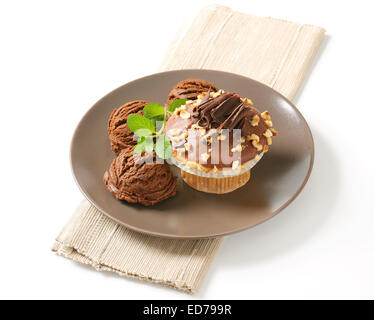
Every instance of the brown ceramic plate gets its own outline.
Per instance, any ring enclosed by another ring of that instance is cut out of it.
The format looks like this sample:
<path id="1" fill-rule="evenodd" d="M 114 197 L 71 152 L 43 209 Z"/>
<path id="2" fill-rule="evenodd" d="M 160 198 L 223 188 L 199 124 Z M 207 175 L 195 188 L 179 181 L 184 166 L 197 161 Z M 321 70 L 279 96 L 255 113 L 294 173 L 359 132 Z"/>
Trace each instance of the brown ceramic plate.
<path id="1" fill-rule="evenodd" d="M 288 206 L 296 197 L 304 187 L 310 175 L 314 157 L 314 145 L 311 132 L 304 118 L 294 105 L 284 97 L 270 88 L 254 80 L 234 74 L 224 72 L 207 70 L 180 70 L 155 74 L 128 83 L 111 92 L 95 104 L 87 113 L 78 125 L 72 141 L 71 150 L 71 160 L 73 173 L 80 188 L 89 201 L 102 212 L 119 223 L 133 230 L 153 235 L 174 238 L 201 238 L 221 236 L 250 228 L 272 217 Z M 107 121 L 112 109 L 132 100 L 141 99 L 164 104 L 171 87 L 181 80 L 189 77 L 205 79 L 226 91 L 234 91 L 241 95 L 250 97 L 260 111 L 269 110 L 275 127 L 279 131 L 279 135 L 273 139 L 273 145 L 270 150 L 252 170 L 251 180 L 244 187 L 225 195 L 206 194 L 192 189 L 179 179 L 179 189 L 177 196 L 151 207 L 129 204 L 123 201 L 117 201 L 106 189 L 103 182 L 103 174 L 115 156 L 111 151 L 107 134 Z"/>

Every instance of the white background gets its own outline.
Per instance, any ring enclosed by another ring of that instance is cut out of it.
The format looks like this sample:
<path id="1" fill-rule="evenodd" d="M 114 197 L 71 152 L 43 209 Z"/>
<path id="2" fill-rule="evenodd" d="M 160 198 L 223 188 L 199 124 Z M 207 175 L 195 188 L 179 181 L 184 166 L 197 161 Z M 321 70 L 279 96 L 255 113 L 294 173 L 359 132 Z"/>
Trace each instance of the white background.
<path id="1" fill-rule="evenodd" d="M 310 124 L 316 142 L 316 161 L 310 182 L 296 201 L 278 216 L 256 228 L 225 238 L 197 295 L 191 296 L 167 288 L 96 271 L 55 255 L 50 250 L 54 239 L 82 197 L 72 177 L 69 161 L 69 145 L 75 127 L 82 116 L 98 99 L 113 89 L 127 82 L 154 72 L 177 29 L 209 1 L 0 1 L 0 83 L 1 155 L 0 288 L 0 298 L 117 298 L 122 299 L 145 298 L 205 299 L 320 298 L 374 298 L 374 232 L 373 135 L 374 131 L 373 74 L 374 49 L 373 44 L 374 19 L 370 1 L 294 1 L 286 0 L 220 1 L 235 9 L 251 14 L 269 16 L 323 26 L 327 31 L 327 36 L 313 64 L 313 70 L 307 77 L 295 102 Z"/>

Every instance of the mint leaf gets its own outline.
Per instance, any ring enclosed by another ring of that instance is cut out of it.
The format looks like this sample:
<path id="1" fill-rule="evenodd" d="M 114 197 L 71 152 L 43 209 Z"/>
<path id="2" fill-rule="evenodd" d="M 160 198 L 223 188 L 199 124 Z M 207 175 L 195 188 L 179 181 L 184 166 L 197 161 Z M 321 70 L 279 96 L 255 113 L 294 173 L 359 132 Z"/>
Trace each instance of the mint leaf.
<path id="1" fill-rule="evenodd" d="M 141 115 L 137 114 L 130 114 L 127 119 L 127 124 L 130 130 L 134 133 L 140 136 L 150 135 L 148 134 L 146 132 L 155 133 L 155 126 L 153 122 L 149 119 Z"/>
<path id="2" fill-rule="evenodd" d="M 155 131 L 152 131 L 146 128 L 141 128 L 137 130 L 136 129 L 135 133 L 137 136 L 142 137 L 147 137 L 151 136 L 154 132 Z"/>
<path id="3" fill-rule="evenodd" d="M 145 148 L 144 141 L 145 143 L 145 138 L 143 137 L 141 137 L 138 141 L 134 148 L 134 152 L 138 154 L 140 154 L 144 152 Z"/>
<path id="4" fill-rule="evenodd" d="M 150 103 L 143 108 L 143 113 L 145 117 L 151 120 L 157 132 L 164 124 L 165 116 L 166 111 L 162 105 L 153 103 Z"/>
<path id="5" fill-rule="evenodd" d="M 163 159 L 167 159 L 171 157 L 172 155 L 172 148 L 170 139 L 165 134 L 161 134 L 158 138 L 155 146 L 155 150 L 158 157 Z"/>
<path id="6" fill-rule="evenodd" d="M 148 136 L 149 137 L 146 137 L 142 136 L 138 141 L 134 148 L 134 152 L 140 154 L 144 152 L 149 153 L 151 153 L 153 150 L 154 145 L 153 140 L 153 138 Z"/>
<path id="7" fill-rule="evenodd" d="M 146 137 L 144 142 L 145 150 L 146 153 L 150 153 L 153 152 L 154 145 L 153 138 L 151 137 Z"/>
<path id="8" fill-rule="evenodd" d="M 174 100 L 171 104 L 170 102 L 168 109 L 170 112 L 173 112 L 178 108 L 186 103 L 187 99 L 178 99 Z"/>
<path id="9" fill-rule="evenodd" d="M 164 119 L 160 119 L 156 118 L 150 120 L 153 122 L 156 129 L 156 133 L 157 135 L 161 133 L 163 130 L 165 123 Z"/>
<path id="10" fill-rule="evenodd" d="M 143 109 L 143 113 L 146 118 L 151 119 L 156 118 L 159 120 L 164 118 L 165 111 L 163 106 L 159 104 L 153 103 L 149 103 L 151 104 L 147 104 Z"/>

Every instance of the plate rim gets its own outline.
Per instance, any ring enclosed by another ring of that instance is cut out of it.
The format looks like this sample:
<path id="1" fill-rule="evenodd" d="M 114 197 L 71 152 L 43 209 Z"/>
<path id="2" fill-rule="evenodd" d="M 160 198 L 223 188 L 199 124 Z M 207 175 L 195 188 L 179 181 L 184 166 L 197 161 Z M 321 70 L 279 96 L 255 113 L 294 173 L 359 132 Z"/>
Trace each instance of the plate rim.
<path id="1" fill-rule="evenodd" d="M 84 114 L 75 128 L 70 144 L 69 154 L 70 162 L 70 168 L 75 182 L 85 198 L 100 212 L 117 223 L 129 229 L 146 235 L 172 239 L 182 239 L 189 240 L 218 238 L 251 229 L 267 221 L 277 215 L 289 206 L 300 194 L 308 182 L 313 169 L 315 157 L 315 145 L 313 135 L 309 125 L 305 118 L 295 104 L 282 94 L 269 86 L 261 82 L 246 76 L 241 75 L 236 73 L 211 69 L 175 69 L 156 73 L 155 73 L 135 79 L 119 86 L 103 96 L 90 107 Z M 309 136 L 311 140 L 311 148 L 309 168 L 303 181 L 293 196 L 288 199 L 284 204 L 274 211 L 272 211 L 269 217 L 251 226 L 239 228 L 235 230 L 221 233 L 215 235 L 201 236 L 195 235 L 191 236 L 185 235 L 173 235 L 144 229 L 127 224 L 112 216 L 103 209 L 88 195 L 78 181 L 76 171 L 75 173 L 73 162 L 73 152 L 74 144 L 80 128 L 84 120 L 102 100 L 116 91 L 123 87 L 138 81 L 160 75 L 183 72 L 204 72 L 204 71 L 228 74 L 243 78 L 254 82 L 261 86 L 265 87 L 269 89 L 286 101 L 304 122 Z"/>

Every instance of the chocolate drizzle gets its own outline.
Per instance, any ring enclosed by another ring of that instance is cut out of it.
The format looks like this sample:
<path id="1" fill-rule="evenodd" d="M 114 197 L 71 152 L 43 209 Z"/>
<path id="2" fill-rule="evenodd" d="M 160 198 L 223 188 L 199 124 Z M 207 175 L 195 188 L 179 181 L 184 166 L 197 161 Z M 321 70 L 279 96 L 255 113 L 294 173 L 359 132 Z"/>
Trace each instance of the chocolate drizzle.
<path id="1" fill-rule="evenodd" d="M 231 130 L 236 129 L 242 129 L 242 135 L 246 135 L 250 134 L 249 129 L 249 118 L 252 112 L 250 107 L 247 103 L 246 100 L 242 101 L 239 95 L 231 92 L 221 94 L 220 96 L 202 102 L 196 109 L 192 116 L 196 119 L 199 125 L 205 128 L 227 129 Z"/>

